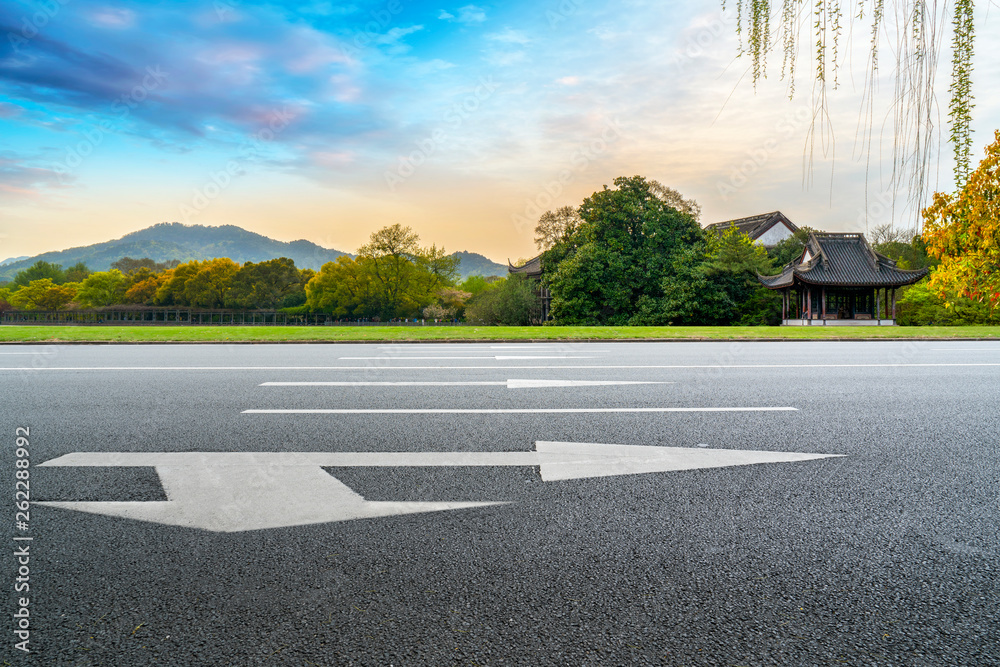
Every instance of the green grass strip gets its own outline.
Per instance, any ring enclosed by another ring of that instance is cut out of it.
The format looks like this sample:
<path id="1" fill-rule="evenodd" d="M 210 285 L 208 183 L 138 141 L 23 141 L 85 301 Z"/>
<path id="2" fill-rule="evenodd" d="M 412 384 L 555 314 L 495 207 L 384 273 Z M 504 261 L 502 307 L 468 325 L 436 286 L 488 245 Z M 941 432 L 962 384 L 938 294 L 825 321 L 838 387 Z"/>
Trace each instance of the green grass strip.
<path id="1" fill-rule="evenodd" d="M 367 341 L 450 341 L 482 340 L 497 341 L 532 340 L 866 340 L 889 339 L 1000 339 L 1000 326 L 917 327 L 879 326 L 745 327 L 687 327 L 675 326 L 653 327 L 575 326 L 514 327 L 488 326 L 261 326 L 177 325 L 148 326 L 0 325 L 0 343 L 21 342 L 272 342 L 321 341 L 336 342 Z"/>

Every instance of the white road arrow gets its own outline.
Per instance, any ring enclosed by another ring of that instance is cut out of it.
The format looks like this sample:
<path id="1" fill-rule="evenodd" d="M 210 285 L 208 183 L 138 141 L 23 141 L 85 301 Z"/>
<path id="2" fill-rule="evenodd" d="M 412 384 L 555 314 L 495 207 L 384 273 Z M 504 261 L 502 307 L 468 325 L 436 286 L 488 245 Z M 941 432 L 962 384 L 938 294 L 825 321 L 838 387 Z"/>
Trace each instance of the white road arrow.
<path id="1" fill-rule="evenodd" d="M 538 441 L 534 452 L 342 452 L 204 453 L 196 452 L 154 453 L 77 452 L 44 462 L 41 466 L 155 467 L 169 500 L 148 502 L 40 502 L 36 504 L 125 518 L 223 532 L 232 532 L 506 504 L 502 502 L 400 502 L 368 501 L 328 473 L 322 467 L 538 466 L 543 481 L 561 480 L 829 458 L 836 455 Z"/>

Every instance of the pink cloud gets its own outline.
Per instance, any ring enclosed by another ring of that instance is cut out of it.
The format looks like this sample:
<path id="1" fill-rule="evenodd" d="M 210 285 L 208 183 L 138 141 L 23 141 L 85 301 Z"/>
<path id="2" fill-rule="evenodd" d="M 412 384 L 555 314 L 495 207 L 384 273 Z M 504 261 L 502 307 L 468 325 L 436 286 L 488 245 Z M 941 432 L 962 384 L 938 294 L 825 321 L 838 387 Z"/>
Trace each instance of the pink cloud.
<path id="1" fill-rule="evenodd" d="M 354 162 L 355 156 L 353 153 L 345 151 L 315 151 L 310 154 L 310 159 L 313 164 L 323 167 L 341 168 L 349 165 Z"/>

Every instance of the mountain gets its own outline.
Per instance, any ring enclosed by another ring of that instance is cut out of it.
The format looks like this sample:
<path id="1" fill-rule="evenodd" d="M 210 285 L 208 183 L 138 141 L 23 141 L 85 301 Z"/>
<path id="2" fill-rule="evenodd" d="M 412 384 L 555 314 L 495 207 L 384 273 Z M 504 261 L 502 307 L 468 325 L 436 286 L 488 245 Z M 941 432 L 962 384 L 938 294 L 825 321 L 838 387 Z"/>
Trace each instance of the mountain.
<path id="1" fill-rule="evenodd" d="M 282 242 L 230 225 L 219 226 L 187 225 L 175 222 L 158 224 L 126 235 L 119 239 L 55 252 L 49 252 L 0 266 L 0 281 L 11 280 L 15 274 L 41 260 L 67 267 L 83 261 L 91 271 L 106 271 L 112 263 L 126 256 L 138 259 L 148 257 L 159 263 L 174 259 L 184 261 L 227 257 L 240 264 L 247 261 L 259 262 L 281 257 L 293 258 L 297 267 L 318 269 L 325 263 L 349 253 L 325 248 L 306 240 Z"/>
<path id="2" fill-rule="evenodd" d="M 324 263 L 335 260 L 342 255 L 354 256 L 338 250 L 325 248 L 306 240 L 283 242 L 231 225 L 218 226 L 188 225 L 174 222 L 158 224 L 126 235 L 119 239 L 65 250 L 44 253 L 36 256 L 11 258 L 0 263 L 0 282 L 12 280 L 16 274 L 41 260 L 67 268 L 79 262 L 84 262 L 91 271 L 107 271 L 112 263 L 124 257 L 138 259 L 148 257 L 157 262 L 165 262 L 174 259 L 185 261 L 227 257 L 242 265 L 246 261 L 259 262 L 281 257 L 292 258 L 297 267 L 319 270 Z M 460 251 L 453 254 L 460 258 L 460 281 L 472 275 L 507 275 L 507 266 L 492 261 L 478 253 Z"/>
<path id="3" fill-rule="evenodd" d="M 471 276 L 506 276 L 509 268 L 505 265 L 495 262 L 480 254 L 466 251 L 459 251 L 451 254 L 454 256 L 458 256 L 460 260 L 459 270 L 460 276 L 460 282 Z"/>

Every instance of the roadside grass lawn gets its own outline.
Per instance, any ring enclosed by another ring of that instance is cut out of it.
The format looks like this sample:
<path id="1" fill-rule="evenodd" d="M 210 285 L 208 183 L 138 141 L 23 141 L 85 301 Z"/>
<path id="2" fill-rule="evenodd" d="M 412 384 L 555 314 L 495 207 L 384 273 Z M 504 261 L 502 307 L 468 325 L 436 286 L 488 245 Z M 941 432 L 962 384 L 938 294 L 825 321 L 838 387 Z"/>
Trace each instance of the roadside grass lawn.
<path id="1" fill-rule="evenodd" d="M 1000 326 L 913 327 L 887 326 L 699 327 L 668 326 L 660 327 L 562 326 L 509 327 L 501 326 L 409 326 L 389 325 L 367 326 L 279 326 L 163 325 L 150 326 L 68 325 L 24 325 L 0 324 L 0 343 L 117 342 L 125 343 L 184 342 L 201 343 L 228 342 L 310 342 L 423 341 L 546 341 L 571 340 L 811 340 L 932 339 L 1000 339 Z"/>

